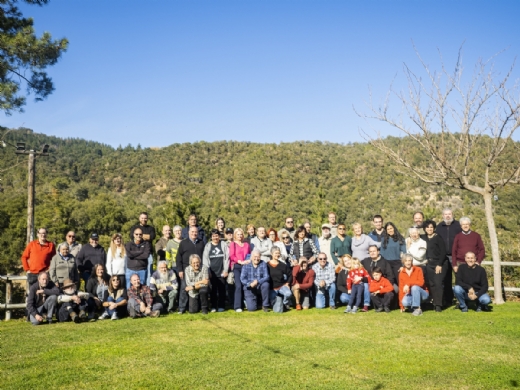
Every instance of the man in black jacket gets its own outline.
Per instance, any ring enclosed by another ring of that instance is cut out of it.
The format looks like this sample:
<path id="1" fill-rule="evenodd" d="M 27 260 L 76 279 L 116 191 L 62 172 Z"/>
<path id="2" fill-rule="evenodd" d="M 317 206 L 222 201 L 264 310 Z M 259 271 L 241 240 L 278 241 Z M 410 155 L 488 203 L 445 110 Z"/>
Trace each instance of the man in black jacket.
<path id="1" fill-rule="evenodd" d="M 443 222 L 439 223 L 436 228 L 436 233 L 443 238 L 445 244 L 447 257 L 448 258 L 447 271 L 443 280 L 443 287 L 444 285 L 443 296 L 444 306 L 451 306 L 454 296 L 452 286 L 452 249 L 455 236 L 462 231 L 460 223 L 453 218 L 453 211 L 448 208 L 443 210 Z"/>
<path id="2" fill-rule="evenodd" d="M 361 262 L 366 271 L 372 274 L 374 268 L 378 267 L 381 269 L 383 277 L 387 279 L 393 284 L 395 293 L 397 294 L 399 290 L 398 291 L 397 279 L 390 265 L 384 257 L 380 255 L 380 250 L 376 245 L 372 245 L 368 247 L 369 257 L 361 261 Z M 364 288 L 364 306 L 369 306 L 371 302 L 368 280 L 365 278 L 363 278 Z"/>
<path id="3" fill-rule="evenodd" d="M 459 306 L 462 312 L 467 312 L 468 308 L 467 304 L 468 300 L 477 302 L 476 312 L 489 311 L 488 306 L 491 300 L 488 294 L 488 284 L 486 270 L 476 263 L 476 255 L 472 252 L 467 252 L 465 258 L 466 263 L 460 265 L 456 274 L 456 284 L 454 288 L 454 294 L 459 302 Z"/>
<path id="4" fill-rule="evenodd" d="M 38 276 L 37 282 L 30 287 L 29 294 L 27 300 L 27 310 L 30 320 L 33 325 L 38 325 L 46 322 L 51 323 L 53 314 L 57 300 L 57 296 L 60 292 L 59 289 L 50 279 L 47 272 L 40 272 Z"/>
<path id="5" fill-rule="evenodd" d="M 101 264 L 106 268 L 106 253 L 104 248 L 99 245 L 99 237 L 97 233 L 92 233 L 90 236 L 89 243 L 84 245 L 79 252 L 76 258 L 76 263 L 78 270 L 84 281 L 86 286 L 87 281 L 90 277 L 93 267 L 97 264 Z"/>
<path id="6" fill-rule="evenodd" d="M 151 254 L 151 247 L 150 242 L 143 239 L 143 233 L 140 228 L 136 228 L 133 233 L 134 237 L 132 241 L 128 242 L 125 247 L 127 258 L 126 278 L 127 286 L 127 291 L 131 285 L 131 276 L 135 274 L 139 275 L 139 280 L 145 281 L 150 277 L 149 273 L 148 260 Z"/>
<path id="7" fill-rule="evenodd" d="M 198 236 L 199 231 L 197 226 L 191 226 L 189 230 L 189 237 L 181 241 L 177 252 L 176 263 L 177 271 L 181 281 L 179 301 L 179 314 L 183 314 L 185 312 L 188 301 L 188 295 L 186 291 L 186 283 L 184 271 L 190 264 L 189 259 L 192 254 L 197 254 L 202 260 L 205 243 Z"/>
<path id="8" fill-rule="evenodd" d="M 134 233 L 136 229 L 140 229 L 142 233 L 142 240 L 149 242 L 151 250 L 153 250 L 153 244 L 155 240 L 156 236 L 156 232 L 154 227 L 148 224 L 148 215 L 146 212 L 142 212 L 139 216 L 139 223 L 133 226 L 130 230 L 130 239 L 133 240 L 134 238 Z M 151 251 L 148 261 L 147 273 L 148 279 L 141 279 L 141 281 L 149 286 L 150 282 L 150 277 L 153 272 L 153 254 Z M 128 285 L 128 278 L 127 283 Z"/>

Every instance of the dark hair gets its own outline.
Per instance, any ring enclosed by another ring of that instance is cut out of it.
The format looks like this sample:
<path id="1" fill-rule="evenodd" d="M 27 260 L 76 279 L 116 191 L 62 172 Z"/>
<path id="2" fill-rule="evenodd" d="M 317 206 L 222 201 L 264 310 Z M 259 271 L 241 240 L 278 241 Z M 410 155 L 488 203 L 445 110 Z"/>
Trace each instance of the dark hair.
<path id="1" fill-rule="evenodd" d="M 148 218 L 148 213 L 146 212 L 142 212 L 138 215 L 146 215 Z"/>
<path id="2" fill-rule="evenodd" d="M 220 231 L 217 229 L 212 229 L 210 235 L 211 236 L 215 234 L 220 236 Z"/>
<path id="3" fill-rule="evenodd" d="M 304 226 L 302 225 L 300 225 L 296 230 L 294 236 L 295 241 L 299 240 L 299 234 L 302 232 L 304 232 L 304 238 L 308 237 L 307 236 L 307 232 Z"/>
<path id="4" fill-rule="evenodd" d="M 368 246 L 368 251 L 371 247 L 375 247 L 379 252 L 380 250 L 380 249 L 377 245 L 373 244 L 372 244 Z"/>
<path id="5" fill-rule="evenodd" d="M 381 215 L 377 214 L 373 216 L 373 220 L 377 218 L 382 220 L 383 222 L 383 217 Z"/>
<path id="6" fill-rule="evenodd" d="M 423 228 L 425 228 L 429 226 L 429 225 L 433 225 L 434 230 L 436 227 L 437 226 L 435 221 L 431 220 L 428 220 L 423 223 Z"/>
<path id="7" fill-rule="evenodd" d="M 374 267 L 373 271 L 372 269 L 372 274 L 376 273 L 381 274 L 383 274 L 382 269 L 379 267 Z"/>
<path id="8" fill-rule="evenodd" d="M 405 241 L 404 237 L 400 234 L 396 226 L 391 222 L 387 222 L 384 226 L 382 243 L 382 247 L 386 249 L 388 244 L 389 239 L 390 236 L 394 242 L 398 242 L 403 245 Z M 387 228 L 388 226 L 392 226 L 394 230 L 394 234 L 391 236 L 387 235 Z"/>
<path id="9" fill-rule="evenodd" d="M 119 289 L 122 289 L 126 287 L 121 284 L 121 278 L 117 275 L 113 275 L 110 279 L 108 285 L 108 289 L 110 293 L 114 293 L 116 291 L 112 283 L 113 279 L 115 279 L 119 280 Z"/>
<path id="10" fill-rule="evenodd" d="M 419 211 L 415 211 L 417 212 L 414 212 L 413 216 L 417 215 L 415 214 L 420 214 L 423 218 L 424 220 L 424 216 L 423 212 Z"/>

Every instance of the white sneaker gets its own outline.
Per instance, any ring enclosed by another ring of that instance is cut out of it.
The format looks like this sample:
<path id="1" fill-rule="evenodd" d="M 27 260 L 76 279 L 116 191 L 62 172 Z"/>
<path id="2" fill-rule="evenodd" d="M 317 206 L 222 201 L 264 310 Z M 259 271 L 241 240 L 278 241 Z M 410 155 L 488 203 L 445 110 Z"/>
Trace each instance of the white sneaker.
<path id="1" fill-rule="evenodd" d="M 110 317 L 110 316 L 105 310 L 102 315 L 98 317 L 98 320 L 102 320 L 106 319 Z"/>
<path id="2" fill-rule="evenodd" d="M 116 312 L 114 312 L 111 317 L 111 320 L 118 320 L 119 318 Z"/>
<path id="3" fill-rule="evenodd" d="M 236 309 L 235 312 L 240 313 L 244 310 L 241 309 Z"/>
<path id="4" fill-rule="evenodd" d="M 212 310 L 211 308 L 211 313 L 215 313 L 217 311 L 214 307 Z"/>

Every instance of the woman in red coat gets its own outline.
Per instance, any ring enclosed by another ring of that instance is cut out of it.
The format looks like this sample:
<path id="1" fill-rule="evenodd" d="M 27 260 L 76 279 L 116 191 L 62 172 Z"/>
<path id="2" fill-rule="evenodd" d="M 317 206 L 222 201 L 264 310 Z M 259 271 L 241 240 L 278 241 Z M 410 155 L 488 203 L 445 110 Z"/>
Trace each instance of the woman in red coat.
<path id="1" fill-rule="evenodd" d="M 310 305 L 309 292 L 310 288 L 312 288 L 315 278 L 315 273 L 308 265 L 307 259 L 304 257 L 299 258 L 299 265 L 293 267 L 292 271 L 293 277 L 292 286 L 291 288 L 296 301 L 296 310 L 301 310 L 302 308 L 301 301 L 303 304 L 303 309 L 309 309 Z"/>

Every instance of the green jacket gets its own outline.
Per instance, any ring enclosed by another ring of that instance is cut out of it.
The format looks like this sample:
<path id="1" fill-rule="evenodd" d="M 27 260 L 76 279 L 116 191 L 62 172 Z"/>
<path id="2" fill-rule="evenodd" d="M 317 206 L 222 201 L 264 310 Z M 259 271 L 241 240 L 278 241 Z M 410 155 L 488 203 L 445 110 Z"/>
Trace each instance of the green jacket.
<path id="1" fill-rule="evenodd" d="M 352 240 L 350 236 L 345 236 L 343 241 L 338 237 L 334 237 L 331 242 L 330 252 L 332 256 L 334 263 L 338 264 L 339 260 L 338 258 L 345 254 L 352 255 L 351 246 Z"/>

